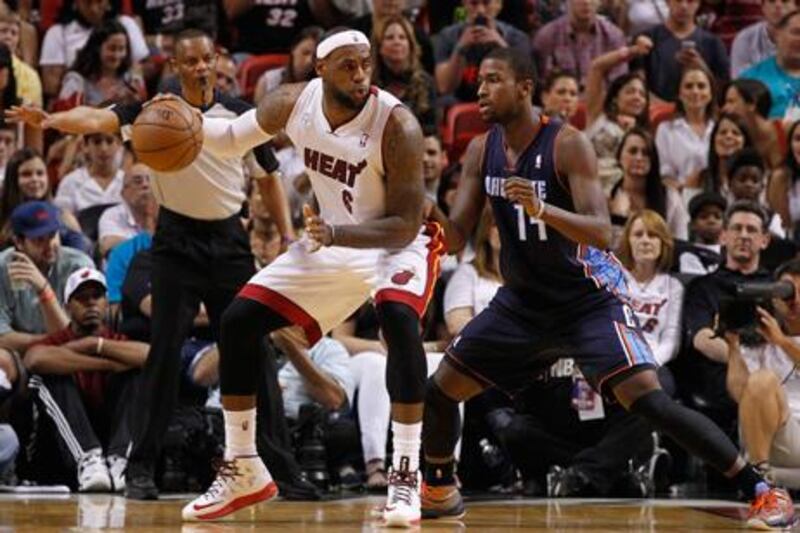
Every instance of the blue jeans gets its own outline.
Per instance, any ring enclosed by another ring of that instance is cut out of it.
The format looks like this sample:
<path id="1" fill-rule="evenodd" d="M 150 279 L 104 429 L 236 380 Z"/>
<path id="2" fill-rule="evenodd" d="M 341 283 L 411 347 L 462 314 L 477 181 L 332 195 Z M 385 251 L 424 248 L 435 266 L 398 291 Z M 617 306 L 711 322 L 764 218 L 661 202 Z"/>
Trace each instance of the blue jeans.
<path id="1" fill-rule="evenodd" d="M 0 424 L 0 478 L 14 465 L 15 459 L 19 449 L 19 442 L 16 434 L 11 426 L 7 424 Z"/>

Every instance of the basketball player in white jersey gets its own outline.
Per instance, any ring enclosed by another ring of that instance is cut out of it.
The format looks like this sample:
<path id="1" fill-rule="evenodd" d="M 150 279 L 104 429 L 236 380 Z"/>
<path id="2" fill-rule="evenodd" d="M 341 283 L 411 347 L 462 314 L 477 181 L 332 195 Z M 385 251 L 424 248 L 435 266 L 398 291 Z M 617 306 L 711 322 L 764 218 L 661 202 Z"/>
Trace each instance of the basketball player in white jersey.
<path id="1" fill-rule="evenodd" d="M 292 245 L 287 252 L 248 281 L 222 318 L 220 374 L 226 433 L 226 463 L 207 492 L 188 504 L 183 511 L 184 520 L 213 520 L 272 497 L 278 492 L 267 470 L 256 454 L 254 440 L 257 345 L 269 331 L 292 325 L 302 327 L 311 345 L 373 296 L 388 349 L 386 378 L 392 404 L 394 451 L 384 518 L 387 525 L 410 526 L 420 520 L 418 464 L 426 366 L 419 325 L 438 273 L 438 258 L 444 248 L 439 225 L 423 225 L 423 133 L 413 114 L 391 95 L 370 85 L 372 67 L 369 40 L 360 32 L 345 29 L 324 39 L 317 47 L 317 79 L 305 84 L 285 85 L 260 102 L 258 109 L 235 119 L 204 119 L 205 146 L 214 153 L 235 156 L 285 130 L 304 159 L 320 209 L 319 216 L 306 206 L 306 239 Z"/>

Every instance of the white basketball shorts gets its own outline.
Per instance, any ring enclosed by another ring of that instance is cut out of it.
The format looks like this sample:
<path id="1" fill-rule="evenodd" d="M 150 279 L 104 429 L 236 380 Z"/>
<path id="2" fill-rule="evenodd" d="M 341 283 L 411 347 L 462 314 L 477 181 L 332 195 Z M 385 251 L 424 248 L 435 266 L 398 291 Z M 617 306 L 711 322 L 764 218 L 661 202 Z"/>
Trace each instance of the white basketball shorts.
<path id="1" fill-rule="evenodd" d="M 407 304 L 422 317 L 430 299 L 439 271 L 439 258 L 444 252 L 445 246 L 442 228 L 436 223 L 426 223 L 412 243 L 400 250 L 360 249 L 332 246 L 308 253 L 305 242 L 294 242 L 286 252 L 251 278 L 237 296 L 257 301 L 271 308 L 292 323 L 304 329 L 310 345 L 315 344 L 320 337 L 345 320 L 372 296 L 376 304 L 391 301 Z"/>

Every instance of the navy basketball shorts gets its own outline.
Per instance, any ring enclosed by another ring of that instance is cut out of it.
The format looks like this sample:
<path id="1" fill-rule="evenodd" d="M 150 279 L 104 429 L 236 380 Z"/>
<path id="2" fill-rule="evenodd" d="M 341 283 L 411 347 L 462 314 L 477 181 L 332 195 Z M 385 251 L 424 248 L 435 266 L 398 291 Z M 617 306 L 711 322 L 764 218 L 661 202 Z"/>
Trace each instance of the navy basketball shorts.
<path id="1" fill-rule="evenodd" d="M 655 359 L 639 328 L 632 310 L 616 298 L 610 296 L 587 309 L 568 317 L 555 320 L 534 320 L 523 310 L 515 310 L 503 304 L 495 297 L 487 308 L 466 325 L 447 348 L 445 358 L 453 367 L 487 387 L 496 387 L 512 396 L 535 379 L 560 357 L 573 357 L 587 381 L 598 391 L 606 393 L 603 389 L 604 385 L 629 369 L 639 370 L 656 367 Z"/>

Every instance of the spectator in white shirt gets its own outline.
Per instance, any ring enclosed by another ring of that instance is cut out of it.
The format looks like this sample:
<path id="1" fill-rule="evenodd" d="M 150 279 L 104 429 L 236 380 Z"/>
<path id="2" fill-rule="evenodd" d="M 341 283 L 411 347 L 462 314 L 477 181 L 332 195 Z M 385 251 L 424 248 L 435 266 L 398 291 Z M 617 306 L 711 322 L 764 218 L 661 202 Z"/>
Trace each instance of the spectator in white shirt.
<path id="1" fill-rule="evenodd" d="M 683 70 L 679 81 L 678 98 L 676 105 L 677 118 L 661 123 L 658 127 L 655 140 L 661 164 L 661 174 L 664 181 L 679 188 L 683 187 L 687 181 L 696 181 L 695 175 L 707 167 L 709 145 L 713 128 L 716 105 L 714 97 L 715 93 L 715 84 L 713 76 L 708 70 L 697 66 L 692 66 Z"/>
<path id="2" fill-rule="evenodd" d="M 74 9 L 72 20 L 53 25 L 46 33 L 43 41 L 39 63 L 41 68 L 43 89 L 46 96 L 54 96 L 58 94 L 62 78 L 67 69 L 73 64 L 79 50 L 84 47 L 93 28 L 98 26 L 107 18 L 110 7 L 108 0 L 75 0 L 73 7 L 66 3 L 64 9 Z M 115 18 L 125 27 L 129 37 L 132 59 L 134 65 L 148 57 L 149 51 L 143 33 L 133 18 L 124 15 L 120 15 Z"/>
<path id="3" fill-rule="evenodd" d="M 676 356 L 680 345 L 681 325 L 681 311 L 684 291 L 682 283 L 667 273 L 671 266 L 674 247 L 674 241 L 664 219 L 654 211 L 645 209 L 630 218 L 624 229 L 622 239 L 617 255 L 625 267 L 631 305 L 642 328 L 645 338 L 659 365 L 664 365 Z"/>
<path id="4" fill-rule="evenodd" d="M 54 200 L 55 204 L 76 214 L 89 207 L 100 205 L 117 204 L 122 201 L 121 193 L 124 177 L 124 173 L 119 167 L 118 153 L 121 148 L 120 138 L 116 135 L 101 133 L 86 135 L 86 150 L 89 161 L 87 165 L 80 167 L 67 175 L 60 183 Z"/>
<path id="5" fill-rule="evenodd" d="M 776 54 L 776 36 L 778 22 L 787 14 L 797 8 L 796 0 L 761 0 L 764 19 L 739 31 L 732 44 L 731 51 L 731 78 L 736 78 L 746 69 Z"/>
<path id="6" fill-rule="evenodd" d="M 121 194 L 122 202 L 118 205 L 107 209 L 100 217 L 98 227 L 98 242 L 101 255 L 106 256 L 114 246 L 134 236 L 143 231 L 154 233 L 158 206 L 151 189 L 151 176 L 149 167 L 141 163 L 136 163 L 129 168 L 124 177 Z"/>
<path id="7" fill-rule="evenodd" d="M 725 334 L 728 343 L 727 366 L 727 386 L 729 394 L 738 403 L 739 421 L 743 443 L 751 462 L 763 473 L 769 474 L 772 466 L 794 468 L 800 468 L 800 373 L 797 369 L 800 362 L 800 260 L 794 259 L 778 268 L 776 278 L 794 285 L 794 295 L 788 300 L 773 300 L 774 316 L 762 308 L 758 309 L 757 323 L 759 332 L 765 341 L 755 346 L 740 345 L 739 333 L 732 332 Z"/>

